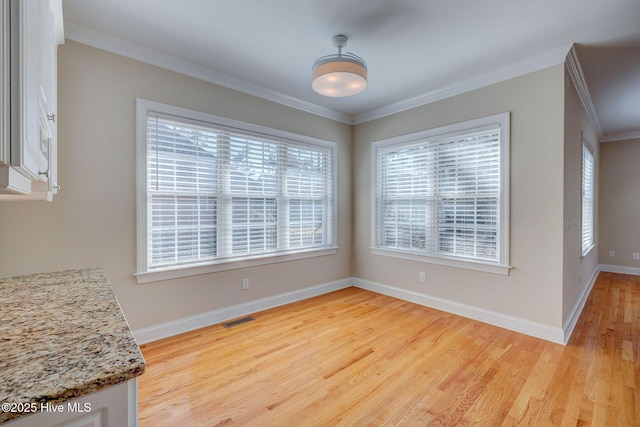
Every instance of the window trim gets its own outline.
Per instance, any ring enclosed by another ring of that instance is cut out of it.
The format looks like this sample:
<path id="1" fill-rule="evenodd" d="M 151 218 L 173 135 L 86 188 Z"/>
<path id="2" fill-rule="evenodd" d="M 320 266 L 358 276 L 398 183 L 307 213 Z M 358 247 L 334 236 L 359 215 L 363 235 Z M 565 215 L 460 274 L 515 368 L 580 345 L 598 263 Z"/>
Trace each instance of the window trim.
<path id="1" fill-rule="evenodd" d="M 581 169 L 581 203 L 580 208 L 581 232 L 580 236 L 581 250 L 581 258 L 586 257 L 596 245 L 595 230 L 596 188 L 596 166 L 595 151 L 589 143 L 582 137 L 582 144 Z M 591 210 L 592 214 L 591 223 L 591 242 L 587 247 L 583 247 L 582 245 L 584 241 L 584 214 L 585 195 L 584 197 L 585 183 L 584 171 L 585 165 L 585 150 L 590 154 L 592 162 L 591 186 L 592 190 L 591 199 Z"/>
<path id="2" fill-rule="evenodd" d="M 134 275 L 138 283 L 144 283 L 223 271 L 330 255 L 337 253 L 337 143 L 308 136 L 200 112 L 144 99 L 136 98 L 136 213 L 137 269 Z M 327 147 L 332 151 L 332 186 L 333 210 L 331 216 L 332 225 L 331 238 L 332 244 L 313 248 L 293 249 L 266 255 L 262 254 L 231 259 L 223 259 L 185 266 L 175 266 L 149 271 L 147 261 L 147 117 L 149 111 L 184 118 L 186 122 L 197 122 L 237 129 L 242 132 L 255 134 L 292 142 Z"/>
<path id="3" fill-rule="evenodd" d="M 376 255 L 408 259 L 415 261 L 486 272 L 503 275 L 508 275 L 511 268 L 509 264 L 510 251 L 509 247 L 510 237 L 509 199 L 510 193 L 510 154 L 509 150 L 510 142 L 510 112 L 505 112 L 488 116 L 389 138 L 373 142 L 371 147 L 371 231 L 371 254 Z M 401 146 L 422 140 L 431 139 L 442 136 L 450 137 L 459 134 L 464 134 L 477 128 L 484 127 L 497 124 L 500 128 L 500 217 L 499 232 L 500 258 L 498 262 L 487 262 L 480 260 L 474 260 L 451 256 L 435 256 L 410 250 L 380 248 L 376 246 L 377 238 L 377 211 L 376 206 L 378 175 L 377 166 L 378 150 L 397 146 Z"/>

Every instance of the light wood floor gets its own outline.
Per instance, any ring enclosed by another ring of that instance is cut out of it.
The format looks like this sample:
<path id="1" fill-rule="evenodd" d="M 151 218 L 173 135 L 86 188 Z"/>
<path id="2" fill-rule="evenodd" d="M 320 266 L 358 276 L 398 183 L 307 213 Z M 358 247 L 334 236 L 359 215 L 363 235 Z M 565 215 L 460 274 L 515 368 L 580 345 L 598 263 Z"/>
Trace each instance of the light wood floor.
<path id="1" fill-rule="evenodd" d="M 228 329 L 217 325 L 141 346 L 147 362 L 146 373 L 139 378 L 140 426 L 239 426 L 270 425 L 281 426 L 386 425 L 497 426 L 501 425 L 552 426 L 640 426 L 640 277 L 601 273 L 568 345 L 563 346 L 363 290 L 350 288 L 253 315 L 258 320 Z"/>

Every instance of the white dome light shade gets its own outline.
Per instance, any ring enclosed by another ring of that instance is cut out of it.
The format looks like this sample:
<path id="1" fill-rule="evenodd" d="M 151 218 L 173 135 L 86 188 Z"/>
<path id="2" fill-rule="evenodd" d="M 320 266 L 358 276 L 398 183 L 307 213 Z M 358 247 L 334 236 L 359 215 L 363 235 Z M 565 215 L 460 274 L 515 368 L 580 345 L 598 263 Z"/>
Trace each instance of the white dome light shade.
<path id="1" fill-rule="evenodd" d="M 345 55 L 335 56 L 334 58 L 327 58 L 317 61 L 313 68 L 312 77 L 312 86 L 315 91 L 323 95 L 333 97 L 342 97 L 351 96 L 361 92 L 367 87 L 367 71 L 366 66 L 363 62 L 356 59 L 349 58 Z"/>
<path id="2" fill-rule="evenodd" d="M 334 46 L 339 47 L 339 53 L 322 57 L 315 62 L 312 69 L 312 88 L 318 93 L 325 96 L 334 97 L 342 97 L 351 96 L 361 92 L 367 87 L 367 67 L 365 62 L 357 56 L 350 53 L 342 54 L 341 49 L 346 45 L 347 37 L 340 35 L 333 38 Z"/>

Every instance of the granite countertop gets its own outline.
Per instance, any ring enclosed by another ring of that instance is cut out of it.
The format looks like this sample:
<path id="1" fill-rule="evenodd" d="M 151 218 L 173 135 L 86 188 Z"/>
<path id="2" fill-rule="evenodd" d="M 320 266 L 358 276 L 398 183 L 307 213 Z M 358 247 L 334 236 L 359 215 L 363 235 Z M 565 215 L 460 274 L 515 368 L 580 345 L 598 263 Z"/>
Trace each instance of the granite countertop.
<path id="1" fill-rule="evenodd" d="M 0 279 L 0 403 L 36 403 L 49 402 L 57 404 L 139 376 L 144 372 L 145 362 L 103 270 L 99 268 L 90 268 L 52 273 L 31 275 Z M 0 424 L 26 414 L 0 411 Z"/>

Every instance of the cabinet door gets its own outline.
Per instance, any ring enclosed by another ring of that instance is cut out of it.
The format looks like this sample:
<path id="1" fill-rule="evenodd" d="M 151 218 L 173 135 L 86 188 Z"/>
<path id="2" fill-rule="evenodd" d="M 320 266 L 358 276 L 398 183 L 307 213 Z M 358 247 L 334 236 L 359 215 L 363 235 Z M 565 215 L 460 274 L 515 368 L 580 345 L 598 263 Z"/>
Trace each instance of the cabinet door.
<path id="1" fill-rule="evenodd" d="M 40 70 L 39 114 L 41 131 L 40 144 L 40 180 L 50 183 L 49 189 L 54 195 L 57 191 L 57 169 L 56 149 L 57 145 L 57 90 L 57 45 L 54 30 L 54 18 L 50 0 L 39 0 L 40 14 Z"/>
<path id="2" fill-rule="evenodd" d="M 40 57 L 41 61 L 39 69 L 40 73 L 39 79 L 40 83 L 40 105 L 45 115 L 50 118 L 51 123 L 55 122 L 56 95 L 57 69 L 57 45 L 54 30 L 54 22 L 53 11 L 50 0 L 39 0 L 40 26 Z"/>
<path id="3" fill-rule="evenodd" d="M 10 17 L 9 2 L 3 1 L 0 4 L 0 167 L 10 165 L 10 136 L 9 132 L 10 126 L 10 43 Z"/>
<path id="4" fill-rule="evenodd" d="M 137 427 L 138 423 L 137 414 L 137 378 L 105 388 L 87 395 L 64 402 L 49 406 L 43 403 L 45 409 L 50 408 L 33 414 L 21 417 L 7 423 L 7 427 Z M 40 404 L 38 408 L 44 408 Z"/>
<path id="5" fill-rule="evenodd" d="M 17 114 L 11 114 L 11 164 L 28 177 L 34 180 L 39 179 L 39 149 L 40 145 L 38 104 L 40 87 L 39 81 L 40 43 L 40 26 L 39 1 L 29 1 L 11 0 L 10 6 L 11 10 L 11 110 Z"/>
<path id="6" fill-rule="evenodd" d="M 0 116 L 0 200 L 51 200 L 58 190 L 57 177 L 57 45 L 64 41 L 60 0 L 0 0 Z"/>

